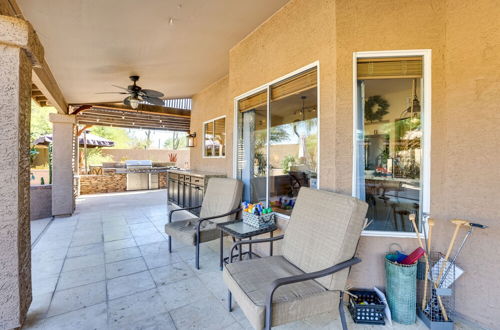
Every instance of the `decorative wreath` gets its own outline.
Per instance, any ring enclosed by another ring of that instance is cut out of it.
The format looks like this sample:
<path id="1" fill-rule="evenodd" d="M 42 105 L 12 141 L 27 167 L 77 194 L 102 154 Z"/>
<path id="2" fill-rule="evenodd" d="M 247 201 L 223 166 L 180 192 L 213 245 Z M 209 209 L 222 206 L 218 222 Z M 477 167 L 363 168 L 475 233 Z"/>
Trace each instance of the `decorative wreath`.
<path id="1" fill-rule="evenodd" d="M 380 121 L 388 113 L 388 109 L 390 105 L 386 99 L 379 95 L 369 96 L 365 103 L 365 115 L 364 113 L 365 120 L 373 122 L 376 121 Z M 374 106 L 377 106 L 374 112 Z"/>

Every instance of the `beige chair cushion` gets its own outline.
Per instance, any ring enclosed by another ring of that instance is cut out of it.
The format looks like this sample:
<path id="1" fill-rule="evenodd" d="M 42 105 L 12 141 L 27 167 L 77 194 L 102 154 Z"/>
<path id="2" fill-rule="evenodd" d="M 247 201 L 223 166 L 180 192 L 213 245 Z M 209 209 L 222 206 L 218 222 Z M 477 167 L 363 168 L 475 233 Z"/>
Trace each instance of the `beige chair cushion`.
<path id="1" fill-rule="evenodd" d="M 243 185 L 241 181 L 229 178 L 211 178 L 208 183 L 200 212 L 200 218 L 205 218 L 226 213 L 238 207 L 241 201 Z M 236 215 L 232 215 L 212 220 L 216 223 L 226 222 L 234 219 Z"/>
<path id="2" fill-rule="evenodd" d="M 197 218 L 187 220 L 175 221 L 171 223 L 167 223 L 165 226 L 165 232 L 170 236 L 187 244 L 196 245 L 196 240 Z M 216 228 L 216 224 L 208 221 L 203 223 L 201 228 L 200 235 L 200 241 L 201 243 L 209 241 L 216 239 L 220 237 L 220 231 Z"/>
<path id="3" fill-rule="evenodd" d="M 362 229 L 368 207 L 366 203 L 350 196 L 319 190 L 307 188 L 301 188 L 286 230 L 282 248 L 283 256 L 290 262 L 303 271 L 309 273 L 330 267 L 336 264 L 350 259 L 354 256 L 356 248 Z M 335 274 L 318 279 L 317 281 L 328 289 L 343 290 L 349 270 L 347 269 Z"/>
<path id="4" fill-rule="evenodd" d="M 242 191 L 243 185 L 241 181 L 235 179 L 225 178 L 211 178 L 208 183 L 207 189 L 204 197 L 200 214 L 200 218 L 204 218 L 218 215 L 226 213 L 238 208 L 241 201 Z M 184 220 L 174 221 L 165 225 L 165 231 L 169 236 L 182 241 L 188 244 L 196 245 L 197 218 Z M 205 242 L 220 238 L 220 232 L 216 227 L 217 223 L 229 221 L 234 219 L 236 215 L 232 215 L 207 221 L 202 224 L 200 235 L 200 242 Z"/>
<path id="5" fill-rule="evenodd" d="M 249 321 L 255 329 L 263 329 L 265 321 L 265 308 L 266 300 L 272 281 L 281 278 L 304 273 L 281 256 L 268 257 L 249 260 L 228 264 L 224 267 L 223 276 L 224 281 L 232 293 L 235 300 L 239 305 Z M 282 286 L 276 290 L 273 296 L 273 314 L 272 325 L 275 326 L 301 319 L 320 313 L 336 311 L 338 306 L 338 292 L 329 291 L 313 280 L 303 282 Z"/>

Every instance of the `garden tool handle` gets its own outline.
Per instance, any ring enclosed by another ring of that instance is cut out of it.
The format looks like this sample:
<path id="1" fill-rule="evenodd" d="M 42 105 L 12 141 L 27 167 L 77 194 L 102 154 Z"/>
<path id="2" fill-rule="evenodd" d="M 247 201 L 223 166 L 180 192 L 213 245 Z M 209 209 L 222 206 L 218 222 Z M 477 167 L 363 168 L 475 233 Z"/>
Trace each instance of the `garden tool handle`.
<path id="1" fill-rule="evenodd" d="M 464 225 L 468 225 L 470 224 L 468 221 L 459 219 L 455 219 L 450 221 L 452 223 L 456 226 L 452 237 L 446 254 L 444 259 L 447 261 L 448 260 L 452 250 L 457 237 L 459 231 L 461 226 Z M 440 274 L 438 278 L 439 279 L 441 275 L 441 271 Z"/>
<path id="2" fill-rule="evenodd" d="M 427 243 L 427 258 L 431 257 L 429 256 L 431 249 L 432 230 L 435 224 L 435 220 L 431 218 L 427 218 L 427 223 L 429 228 L 428 232 Z M 428 276 L 430 266 L 428 262 L 426 262 L 425 273 L 424 286 L 424 290 L 422 300 L 422 310 L 426 309 L 425 308 L 425 305 L 427 301 Z"/>
<path id="3" fill-rule="evenodd" d="M 417 239 L 421 248 L 425 250 L 424 244 L 423 244 L 418 227 L 416 223 L 416 215 L 413 213 L 409 215 L 409 220 L 411 221 L 417 236 Z M 445 321 L 448 321 L 448 317 L 447 312 L 440 296 L 437 296 L 439 305 Z M 427 253 L 424 253 L 424 257 L 426 266 L 426 268 L 425 272 L 428 273 L 430 267 L 429 256 Z M 437 288 L 437 286 L 435 282 L 433 287 Z"/>

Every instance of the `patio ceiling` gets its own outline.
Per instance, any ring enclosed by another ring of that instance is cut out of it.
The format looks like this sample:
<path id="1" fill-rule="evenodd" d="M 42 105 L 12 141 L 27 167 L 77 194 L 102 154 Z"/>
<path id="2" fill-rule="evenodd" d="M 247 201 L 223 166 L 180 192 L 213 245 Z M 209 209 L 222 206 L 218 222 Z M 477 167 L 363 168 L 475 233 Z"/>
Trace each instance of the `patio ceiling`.
<path id="1" fill-rule="evenodd" d="M 121 102 L 123 96 L 110 94 L 95 94 L 101 92 L 118 91 L 112 84 L 126 87 L 130 82 L 128 76 L 132 74 L 141 75 L 139 85 L 145 88 L 158 90 L 164 93 L 166 98 L 189 97 L 228 72 L 228 50 L 285 4 L 289 0 L 214 0 L 208 1 L 178 0 L 174 1 L 154 0 L 143 2 L 132 0 L 36 0 L 16 0 L 23 15 L 34 26 L 45 49 L 45 58 L 68 104 L 107 102 Z"/>
<path id="2" fill-rule="evenodd" d="M 138 110 L 131 109 L 122 104 L 100 104 L 98 105 L 82 105 L 74 108 L 71 113 L 76 114 L 76 119 L 78 124 L 86 126 L 107 126 L 128 128 L 149 129 L 189 132 L 190 124 L 190 111 L 181 109 L 171 108 L 141 104 Z"/>

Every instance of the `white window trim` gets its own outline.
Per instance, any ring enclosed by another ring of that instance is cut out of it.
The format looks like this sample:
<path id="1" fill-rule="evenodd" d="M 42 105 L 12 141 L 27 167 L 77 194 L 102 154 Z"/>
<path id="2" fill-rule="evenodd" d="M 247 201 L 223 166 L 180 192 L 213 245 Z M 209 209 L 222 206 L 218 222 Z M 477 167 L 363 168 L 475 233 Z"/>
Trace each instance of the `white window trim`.
<path id="1" fill-rule="evenodd" d="M 202 158 L 207 159 L 222 159 L 226 158 L 227 150 L 227 131 L 226 127 L 227 123 L 226 115 L 222 115 L 222 116 L 217 117 L 206 121 L 202 123 Z M 210 123 L 223 118 L 225 119 L 224 129 L 225 141 L 224 146 L 225 152 L 224 156 L 206 156 L 205 153 L 205 124 Z"/>
<path id="2" fill-rule="evenodd" d="M 269 110 L 270 98 L 270 87 L 275 84 L 284 80 L 313 68 L 317 68 L 317 113 L 318 123 L 317 127 L 318 133 L 318 148 L 317 152 L 318 156 L 317 183 L 317 188 L 320 189 L 320 180 L 321 158 L 320 147 L 321 143 L 320 139 L 321 135 L 320 106 L 320 65 L 320 61 L 315 61 L 294 71 L 289 73 L 274 80 L 244 93 L 234 98 L 234 102 L 233 106 L 234 110 L 233 139 L 233 178 L 237 178 L 237 164 L 238 156 L 237 158 L 238 146 L 238 104 L 239 100 L 267 89 L 267 106 Z M 268 172 L 266 186 L 266 202 L 268 202 L 269 194 L 269 170 Z M 285 218 L 289 218 L 289 216 L 284 214 L 278 213 L 279 217 Z M 269 141 L 267 141 L 268 150 L 269 148 Z M 268 124 L 269 126 L 269 119 Z"/>
<path id="3" fill-rule="evenodd" d="M 420 193 L 421 206 L 420 209 L 420 220 L 423 214 L 429 214 L 430 210 L 430 193 L 431 171 L 431 119 L 432 107 L 431 109 L 432 90 L 431 86 L 432 70 L 431 64 L 432 58 L 432 49 L 422 49 L 420 50 L 402 50 L 380 51 L 353 52 L 353 153 L 352 196 L 356 197 L 357 165 L 358 167 L 356 153 L 357 141 L 356 130 L 358 126 L 357 121 L 358 102 L 357 87 L 357 59 L 362 58 L 399 57 L 422 56 L 423 60 L 422 98 L 424 111 L 422 115 L 423 116 L 422 137 L 423 141 L 422 148 L 422 156 L 421 181 L 422 189 Z M 362 236 L 386 237 L 409 238 L 417 238 L 416 233 L 406 232 L 363 230 Z M 428 233 L 427 223 L 425 229 Z"/>

